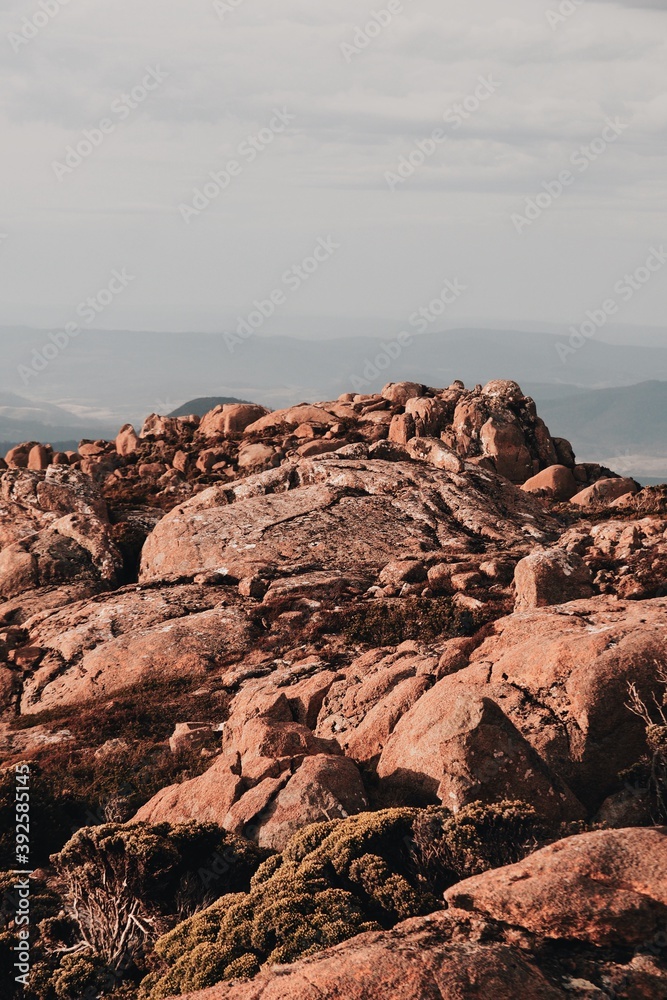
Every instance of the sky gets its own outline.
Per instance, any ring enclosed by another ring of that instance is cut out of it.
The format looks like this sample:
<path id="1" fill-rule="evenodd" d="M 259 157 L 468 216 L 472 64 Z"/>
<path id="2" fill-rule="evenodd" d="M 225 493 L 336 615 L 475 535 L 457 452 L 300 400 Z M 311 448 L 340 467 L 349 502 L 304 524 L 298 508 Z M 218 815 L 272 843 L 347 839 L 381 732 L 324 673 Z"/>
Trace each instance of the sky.
<path id="1" fill-rule="evenodd" d="M 81 304 L 92 299 L 92 328 L 220 332 L 263 309 L 263 335 L 292 333 L 315 337 L 382 331 L 440 297 L 447 280 L 463 291 L 444 307 L 439 326 L 536 324 L 565 327 L 614 302 L 614 322 L 665 327 L 667 248 L 667 1 L 485 0 L 316 0 L 141 0 L 5 0 L 0 15 L 0 138 L 0 325 L 55 328 L 81 317 Z"/>

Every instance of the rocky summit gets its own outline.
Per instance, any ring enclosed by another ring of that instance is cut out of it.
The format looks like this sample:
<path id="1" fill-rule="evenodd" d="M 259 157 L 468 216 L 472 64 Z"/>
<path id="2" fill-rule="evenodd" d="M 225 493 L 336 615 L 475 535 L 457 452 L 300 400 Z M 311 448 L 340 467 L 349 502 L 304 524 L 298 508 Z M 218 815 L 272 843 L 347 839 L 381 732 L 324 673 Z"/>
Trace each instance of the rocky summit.
<path id="1" fill-rule="evenodd" d="M 516 382 L 502 380 L 468 389 L 459 381 L 442 390 L 411 382 L 273 412 L 251 403 L 224 404 L 201 417 L 150 415 L 140 429 L 125 424 L 114 441 L 83 441 L 76 452 L 55 453 L 47 443 L 25 442 L 0 459 L 0 778 L 2 913 L 0 963 L 9 976 L 20 940 L 14 872 L 27 859 L 31 870 L 31 965 L 28 980 L 5 995 L 26 1000 L 273 1000 L 482 998 L 667 998 L 667 487 L 645 487 L 600 465 L 578 462 L 568 441 L 552 435 Z M 30 844 L 17 852 L 15 825 L 18 774 L 30 774 Z"/>

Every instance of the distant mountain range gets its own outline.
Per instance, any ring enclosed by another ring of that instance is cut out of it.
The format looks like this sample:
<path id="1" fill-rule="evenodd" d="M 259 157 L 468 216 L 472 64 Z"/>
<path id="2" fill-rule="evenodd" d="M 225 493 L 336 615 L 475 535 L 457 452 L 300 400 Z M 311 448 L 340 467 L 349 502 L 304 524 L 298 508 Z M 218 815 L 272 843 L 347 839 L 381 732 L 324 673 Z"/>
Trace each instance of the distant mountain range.
<path id="1" fill-rule="evenodd" d="M 553 432 L 572 440 L 580 459 L 599 461 L 621 472 L 627 471 L 645 477 L 667 477 L 667 382 L 653 380 L 626 387 L 618 387 L 593 391 L 577 390 L 559 399 L 541 399 L 537 396 L 539 411 Z"/>
<path id="2" fill-rule="evenodd" d="M 332 399 L 347 391 L 373 392 L 388 381 L 413 380 L 443 387 L 459 377 L 469 386 L 496 378 L 514 378 L 534 399 L 553 433 L 570 438 L 581 457 L 625 464 L 631 473 L 667 478 L 666 396 L 667 384 L 667 348 L 648 344 L 632 346 L 590 340 L 563 361 L 557 347 L 568 342 L 565 335 L 473 329 L 415 335 L 407 346 L 393 335 L 310 341 L 288 337 L 252 336 L 230 352 L 222 335 L 134 333 L 125 331 L 90 331 L 66 347 L 40 373 L 32 372 L 31 360 L 49 339 L 46 331 L 0 329 L 0 446 L 30 439 L 72 443 L 82 437 L 109 437 L 127 420 L 139 425 L 147 413 L 204 412 L 221 399 L 250 400 L 275 408 L 306 400 Z"/>

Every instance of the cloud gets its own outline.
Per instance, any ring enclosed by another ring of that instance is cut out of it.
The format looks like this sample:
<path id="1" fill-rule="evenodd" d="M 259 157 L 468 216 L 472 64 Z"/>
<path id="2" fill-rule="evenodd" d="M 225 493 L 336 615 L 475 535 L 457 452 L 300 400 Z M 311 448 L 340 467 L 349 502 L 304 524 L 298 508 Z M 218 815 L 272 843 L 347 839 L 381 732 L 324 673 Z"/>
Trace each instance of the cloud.
<path id="1" fill-rule="evenodd" d="M 320 235 L 336 231 L 344 248 L 329 270 L 316 277 L 297 304 L 301 312 L 400 316 L 439 282 L 442 269 L 470 272 L 470 313 L 505 320 L 523 315 L 555 322 L 596 300 L 620 262 L 664 233 L 667 165 L 660 135 L 667 122 L 664 88 L 665 40 L 656 27 L 656 11 L 667 3 L 586 2 L 555 31 L 544 16 L 559 0 L 472 0 L 464 6 L 441 0 L 404 0 L 404 10 L 347 63 L 340 46 L 359 36 L 384 0 L 364 5 L 355 0 L 245 0 L 221 20 L 209 2 L 185 7 L 152 0 L 115 0 L 114 5 L 69 4 L 16 53 L 5 39 L 39 10 L 36 0 L 21 0 L 0 12 L 0 41 L 7 45 L 0 69 L 5 188 L 12 190 L 0 226 L 10 236 L 2 248 L 0 284 L 11 306 L 0 321 L 55 322 L 113 267 L 128 264 L 139 276 L 123 303 L 123 323 L 150 313 L 207 316 L 210 329 L 258 295 Z M 606 119 L 617 115 L 631 124 L 620 142 L 596 162 L 519 247 L 509 221 L 511 213 L 567 165 L 574 151 L 598 137 Z M 267 124 L 277 106 L 296 114 L 294 124 L 242 170 L 226 193 L 187 228 L 177 207 Z M 110 113 L 111 106 L 157 64 L 169 74 L 164 84 L 137 107 L 72 175 L 56 181 L 51 164 Z M 498 92 L 449 132 L 447 140 L 393 196 L 384 176 L 440 125 L 447 111 L 473 94 L 481 76 L 498 80 Z M 657 292 L 632 305 L 646 322 L 660 319 Z"/>

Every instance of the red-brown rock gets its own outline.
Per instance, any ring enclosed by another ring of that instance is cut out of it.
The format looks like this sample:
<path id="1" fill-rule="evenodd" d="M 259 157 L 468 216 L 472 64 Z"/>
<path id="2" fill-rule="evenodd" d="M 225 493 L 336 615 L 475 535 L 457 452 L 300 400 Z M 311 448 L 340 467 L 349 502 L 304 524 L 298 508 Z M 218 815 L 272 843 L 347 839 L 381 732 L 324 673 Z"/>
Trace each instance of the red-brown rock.
<path id="1" fill-rule="evenodd" d="M 517 490 L 500 477 L 473 469 L 457 474 L 418 463 L 388 461 L 358 462 L 339 453 L 314 460 L 304 460 L 246 479 L 242 483 L 211 488 L 167 515 L 148 539 L 143 551 L 141 580 L 148 582 L 171 576 L 191 576 L 208 571 L 227 571 L 238 579 L 256 575 L 280 575 L 325 569 L 375 575 L 393 558 L 422 555 L 425 551 L 437 552 L 440 546 L 451 552 L 457 543 L 467 548 L 471 535 L 492 550 L 494 545 L 528 547 L 531 539 L 543 541 L 554 526 L 538 502 Z M 459 461 L 447 451 L 447 460 Z"/>
<path id="2" fill-rule="evenodd" d="M 202 419 L 198 429 L 198 436 L 205 439 L 218 438 L 243 433 L 248 426 L 270 413 L 265 407 L 253 404 L 223 404 L 208 412 Z"/>
<path id="3" fill-rule="evenodd" d="M 557 501 L 568 501 L 578 492 L 580 488 L 575 479 L 571 469 L 563 465 L 554 465 L 548 467 L 526 481 L 521 488 L 526 492 L 540 494 L 545 493 Z"/>
<path id="4" fill-rule="evenodd" d="M 516 591 L 516 610 L 520 611 L 544 606 L 555 605 L 592 596 L 593 592 L 593 579 L 590 569 L 576 553 L 559 548 L 539 550 L 519 561 L 516 567 L 514 579 Z"/>
<path id="5" fill-rule="evenodd" d="M 443 747 L 459 736 L 452 730 L 452 707 L 462 697 L 463 709 L 483 697 L 496 703 L 513 726 L 533 748 L 559 788 L 571 793 L 593 814 L 617 780 L 617 775 L 637 761 L 645 749 L 645 729 L 626 707 L 628 684 L 635 683 L 646 701 L 662 695 L 659 678 L 660 664 L 664 662 L 664 631 L 667 626 L 667 599 L 622 603 L 603 597 L 520 613 L 495 622 L 486 637 L 481 633 L 465 667 L 459 668 L 427 691 L 397 724 L 384 749 L 377 770 L 382 780 L 404 788 L 411 784 L 434 796 L 451 762 Z M 488 765 L 492 769 L 495 750 L 505 752 L 502 724 L 496 735 L 485 742 Z M 481 759 L 456 753 L 472 773 L 485 774 Z M 495 798 L 492 780 L 484 794 Z M 541 809 L 542 798 L 532 800 Z"/>
<path id="6" fill-rule="evenodd" d="M 573 496 L 570 502 L 575 505 L 585 507 L 597 504 L 607 504 L 627 494 L 636 494 L 639 490 L 639 486 L 634 480 L 626 478 L 614 478 L 610 479 L 601 479 Z"/>
<path id="7" fill-rule="evenodd" d="M 444 894 L 450 907 L 523 928 L 540 937 L 579 941 L 598 946 L 623 944 L 627 946 L 646 944 L 664 927 L 667 916 L 667 827 L 648 829 L 605 830 L 569 838 L 547 847 L 515 865 L 495 870 L 459 883 Z"/>

